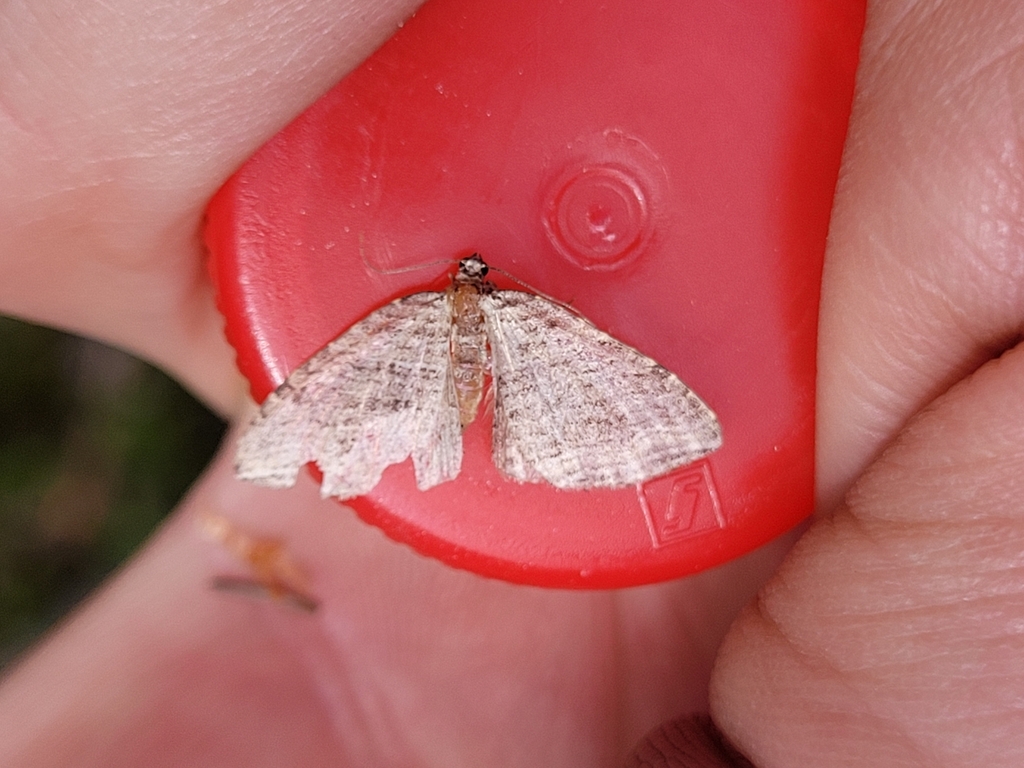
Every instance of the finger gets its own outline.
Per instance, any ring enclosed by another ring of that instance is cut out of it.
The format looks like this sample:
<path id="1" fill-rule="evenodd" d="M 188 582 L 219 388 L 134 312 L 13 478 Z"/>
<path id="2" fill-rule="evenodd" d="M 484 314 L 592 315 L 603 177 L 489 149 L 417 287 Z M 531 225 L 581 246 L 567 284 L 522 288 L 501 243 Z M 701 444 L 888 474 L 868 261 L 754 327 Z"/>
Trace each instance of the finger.
<path id="1" fill-rule="evenodd" d="M 199 233 L 202 211 L 210 196 L 249 154 L 388 37 L 417 4 L 412 0 L 336 0 L 322 3 L 208 2 L 154 5 L 123 0 L 71 4 L 48 0 L 34 3 L 7 3 L 0 12 L 0 273 L 0 308 L 7 312 L 91 335 L 134 351 L 171 369 L 225 411 L 240 392 L 203 265 Z"/>
<path id="2" fill-rule="evenodd" d="M 1024 345 L 983 367 L 916 418 L 856 485 L 845 508 L 830 520 L 817 523 L 798 545 L 757 602 L 742 615 L 722 647 L 711 689 L 715 721 L 757 765 L 796 766 L 1020 765 L 1024 759 L 1024 747 L 1018 727 L 1024 672 L 1019 660 L 1024 650 L 1024 585 L 1019 577 L 1024 547 L 1024 519 L 1018 501 L 1024 493 L 1024 400 L 1020 395 L 1024 372 Z"/>
<path id="3" fill-rule="evenodd" d="M 854 111 L 833 218 L 824 275 L 819 348 L 818 423 L 818 485 L 822 507 L 832 508 L 852 481 L 912 415 L 949 386 L 1016 341 L 1024 311 L 1024 229 L 1020 222 L 1024 160 L 1020 152 L 1019 104 L 1024 95 L 1023 6 L 1014 1 L 938 3 L 904 1 L 872 4 L 865 36 Z"/>

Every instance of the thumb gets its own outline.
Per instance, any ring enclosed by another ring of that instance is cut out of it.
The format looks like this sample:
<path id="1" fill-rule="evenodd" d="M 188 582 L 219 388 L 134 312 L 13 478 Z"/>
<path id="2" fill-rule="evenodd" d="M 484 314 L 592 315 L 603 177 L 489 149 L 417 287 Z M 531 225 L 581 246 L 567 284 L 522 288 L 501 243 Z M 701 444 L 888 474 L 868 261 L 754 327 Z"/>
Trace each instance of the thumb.
<path id="1" fill-rule="evenodd" d="M 1024 405 L 1020 384 L 1024 379 L 1024 347 L 1020 346 L 984 366 L 917 416 L 857 484 L 835 517 L 817 522 L 795 548 L 775 578 L 734 625 L 720 653 L 711 686 L 712 713 L 725 734 L 759 766 L 1020 765 L 1024 762 L 1021 703 L 1024 698 L 1024 580 L 1024 519 L 1019 500 L 1024 494 Z"/>

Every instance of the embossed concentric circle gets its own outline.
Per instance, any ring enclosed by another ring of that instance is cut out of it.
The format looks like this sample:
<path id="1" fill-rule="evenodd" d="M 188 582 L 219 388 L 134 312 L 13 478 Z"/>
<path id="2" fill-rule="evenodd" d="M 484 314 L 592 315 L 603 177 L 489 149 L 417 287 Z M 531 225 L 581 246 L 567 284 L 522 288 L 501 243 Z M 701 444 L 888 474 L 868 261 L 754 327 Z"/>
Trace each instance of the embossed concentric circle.
<path id="1" fill-rule="evenodd" d="M 612 164 L 579 166 L 561 177 L 547 203 L 545 226 L 552 243 L 565 256 L 585 269 L 612 269 L 631 259 L 642 247 L 651 230 L 649 195 L 638 178 L 626 169 Z"/>

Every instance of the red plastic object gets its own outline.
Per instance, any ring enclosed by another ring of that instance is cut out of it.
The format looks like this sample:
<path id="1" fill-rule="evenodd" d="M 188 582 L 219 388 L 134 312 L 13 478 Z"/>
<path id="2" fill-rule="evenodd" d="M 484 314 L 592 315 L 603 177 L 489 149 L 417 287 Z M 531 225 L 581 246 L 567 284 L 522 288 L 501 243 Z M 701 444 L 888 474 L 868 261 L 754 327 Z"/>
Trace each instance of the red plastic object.
<path id="1" fill-rule="evenodd" d="M 723 563 L 777 536 L 805 518 L 812 509 L 816 322 L 822 253 L 852 94 L 864 9 L 861 0 L 713 3 L 664 0 L 602 2 L 430 0 L 387 44 L 249 160 L 212 200 L 206 234 L 228 335 L 258 401 L 339 332 L 394 297 L 445 285 L 457 258 L 475 252 L 538 291 L 570 304 L 600 328 L 653 357 L 679 375 L 718 413 L 725 445 L 705 460 L 633 490 L 570 492 L 506 481 L 490 463 L 490 414 L 485 411 L 465 433 L 465 460 L 458 480 L 419 492 L 409 462 L 391 467 L 371 495 L 349 502 L 362 518 L 417 550 L 453 565 L 509 581 L 556 587 L 619 587 L 670 579 Z"/>

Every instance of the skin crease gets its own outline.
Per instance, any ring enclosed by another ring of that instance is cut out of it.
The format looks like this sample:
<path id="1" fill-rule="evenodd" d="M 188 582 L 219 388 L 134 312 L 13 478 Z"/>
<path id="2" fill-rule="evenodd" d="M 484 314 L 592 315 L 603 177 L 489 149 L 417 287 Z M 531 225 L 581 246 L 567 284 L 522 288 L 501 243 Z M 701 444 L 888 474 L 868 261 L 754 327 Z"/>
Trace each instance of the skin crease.
<path id="1" fill-rule="evenodd" d="M 819 361 L 819 481 L 822 515 L 719 647 L 731 621 L 776 569 L 789 540 L 692 579 L 622 592 L 572 593 L 517 587 L 476 578 L 417 556 L 319 498 L 310 479 L 285 492 L 245 486 L 230 476 L 231 440 L 173 518 L 129 566 L 8 674 L 0 688 L 0 766 L 620 765 L 645 732 L 673 718 L 706 708 L 710 669 L 712 714 L 725 734 L 758 766 L 1020 765 L 1024 746 L 1021 725 L 1022 527 L 1018 518 L 1024 438 L 1024 354 L 1014 349 L 1020 323 L 1021 248 L 1019 126 L 1024 18 L 1015 1 L 891 2 L 870 6 L 857 99 L 826 262 Z M 166 368 L 221 411 L 243 415 L 243 395 L 204 274 L 198 232 L 204 204 L 235 166 L 389 35 L 413 2 L 145 5 L 121 0 L 68 6 L 41 0 L 0 7 L 0 309 L 124 346 Z M 315 614 L 206 588 L 211 575 L 238 569 L 227 553 L 203 539 L 195 520 L 211 511 L 262 535 L 279 535 L 308 574 L 321 607 Z M 634 764 L 723 766 L 721 751 L 707 750 L 684 762 L 664 728 L 634 753 Z"/>

